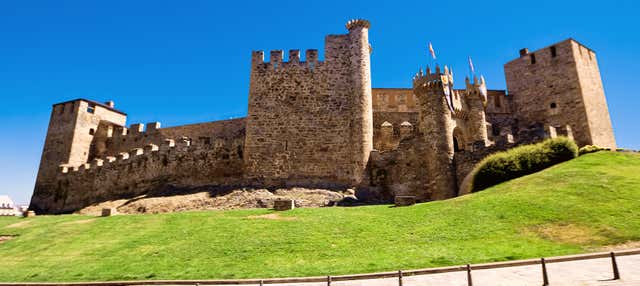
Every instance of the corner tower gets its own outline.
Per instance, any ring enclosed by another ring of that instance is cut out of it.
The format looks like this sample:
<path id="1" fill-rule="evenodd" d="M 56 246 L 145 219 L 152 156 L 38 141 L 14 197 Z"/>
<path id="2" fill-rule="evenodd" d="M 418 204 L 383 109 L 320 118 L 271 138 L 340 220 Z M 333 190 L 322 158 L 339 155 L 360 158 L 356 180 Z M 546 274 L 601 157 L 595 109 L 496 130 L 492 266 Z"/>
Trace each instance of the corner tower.
<path id="1" fill-rule="evenodd" d="M 93 139 L 100 122 L 104 120 L 119 125 L 126 125 L 126 114 L 114 109 L 113 102 L 104 104 L 84 99 L 78 99 L 53 105 L 35 186 L 30 208 L 38 212 L 42 211 L 47 212 L 48 205 L 54 202 L 53 186 L 60 171 L 60 166 L 65 165 L 71 167 L 77 167 L 87 162 L 92 146 Z"/>
<path id="2" fill-rule="evenodd" d="M 569 125 L 577 144 L 581 146 L 591 144 L 611 148 L 616 148 L 616 144 L 595 52 L 572 39 L 569 39 L 531 53 L 526 49 L 520 50 L 520 57 L 504 65 L 508 92 L 513 99 L 514 112 L 522 129 L 534 124 L 547 124 L 558 127 Z"/>
<path id="3" fill-rule="evenodd" d="M 413 90 L 418 100 L 420 122 L 419 126 L 425 145 L 425 160 L 427 161 L 428 183 L 427 189 L 432 200 L 444 199 L 454 197 L 457 193 L 457 188 L 453 164 L 454 150 L 453 131 L 455 123 L 452 119 L 453 105 L 452 97 L 453 91 L 453 77 L 446 66 L 443 74 L 438 66 L 433 74 L 428 67 L 425 74 L 421 71 L 413 78 Z"/>

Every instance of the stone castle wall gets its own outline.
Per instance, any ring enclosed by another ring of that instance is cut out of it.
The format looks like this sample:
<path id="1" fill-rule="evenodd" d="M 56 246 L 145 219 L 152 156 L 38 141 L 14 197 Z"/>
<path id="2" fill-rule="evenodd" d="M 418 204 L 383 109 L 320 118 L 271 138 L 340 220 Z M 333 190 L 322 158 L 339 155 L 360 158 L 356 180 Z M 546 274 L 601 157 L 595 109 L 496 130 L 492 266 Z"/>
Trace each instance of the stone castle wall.
<path id="1" fill-rule="evenodd" d="M 189 146 L 188 141 L 179 141 L 175 143 L 167 140 L 162 146 L 148 145 L 144 148 L 136 148 L 127 153 L 105 159 L 95 159 L 90 163 L 84 164 L 79 167 L 64 167 L 55 181 L 48 188 L 47 203 L 40 206 L 40 211 L 47 213 L 58 213 L 71 212 L 87 206 L 105 201 L 127 198 L 133 198 L 141 195 L 168 192 L 177 189 L 182 191 L 201 186 L 212 186 L 219 187 L 244 185 L 242 177 L 243 165 L 241 149 L 236 147 L 243 143 L 231 140 L 220 146 Z"/>
<path id="2" fill-rule="evenodd" d="M 176 140 L 185 138 L 194 146 L 206 146 L 211 145 L 215 146 L 227 144 L 228 140 L 239 140 L 241 143 L 244 139 L 245 118 L 234 119 L 179 126 L 164 128 L 160 128 L 160 122 L 155 122 L 146 124 L 146 130 L 143 124 L 131 124 L 129 129 L 121 126 L 113 126 L 108 123 L 104 123 L 100 126 L 96 136 L 93 141 L 94 147 L 90 159 L 97 158 L 103 158 L 109 156 L 116 156 L 122 152 L 128 152 L 133 149 L 142 147 L 150 144 L 154 144 L 160 146 L 167 139 L 172 139 Z M 102 130 L 112 128 L 112 132 L 105 132 Z"/>

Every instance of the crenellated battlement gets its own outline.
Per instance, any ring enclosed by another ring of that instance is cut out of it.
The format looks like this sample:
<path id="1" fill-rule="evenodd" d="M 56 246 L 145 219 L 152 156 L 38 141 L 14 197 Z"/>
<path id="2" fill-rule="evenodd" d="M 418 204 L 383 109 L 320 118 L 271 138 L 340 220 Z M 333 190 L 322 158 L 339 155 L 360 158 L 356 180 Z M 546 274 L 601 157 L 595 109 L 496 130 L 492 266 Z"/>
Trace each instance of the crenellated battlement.
<path id="1" fill-rule="evenodd" d="M 304 62 L 301 58 L 300 50 L 295 49 L 293 50 L 289 50 L 289 54 L 288 61 L 284 61 L 284 52 L 281 50 L 273 50 L 269 52 L 269 60 L 265 62 L 265 52 L 261 50 L 252 52 L 252 69 L 256 69 L 280 71 L 284 69 L 297 68 L 304 68 L 313 69 L 324 63 L 323 61 L 319 61 L 318 56 L 318 49 L 309 49 L 305 51 L 305 58 Z"/>
<path id="2" fill-rule="evenodd" d="M 446 86 L 448 85 L 453 86 L 453 71 L 446 66 L 444 68 L 444 72 L 442 72 L 439 65 L 437 65 L 434 73 L 428 65 L 424 73 L 422 68 L 414 75 L 413 80 L 413 88 L 433 88 Z"/>
<path id="3" fill-rule="evenodd" d="M 350 30 L 358 28 L 364 28 L 369 29 L 370 27 L 370 23 L 368 20 L 362 19 L 352 19 L 347 22 L 345 26 L 348 29 L 346 30 Z"/>
<path id="4" fill-rule="evenodd" d="M 128 138 L 138 136 L 143 136 L 148 133 L 152 133 L 157 132 L 161 129 L 161 122 L 150 122 L 145 124 L 139 123 L 129 124 L 129 128 L 122 126 L 114 126 L 113 129 L 112 137 L 121 138 Z"/>
<path id="5" fill-rule="evenodd" d="M 122 152 L 115 156 L 107 156 L 103 158 L 95 158 L 89 163 L 82 164 L 78 166 L 71 166 L 67 164 L 61 164 L 59 169 L 61 174 L 68 174 L 70 170 L 77 171 L 73 173 L 80 173 L 88 171 L 99 171 L 104 166 L 108 166 L 130 164 L 139 159 L 156 155 L 166 155 L 177 152 L 189 152 L 191 147 L 190 141 L 183 139 L 177 141 L 180 142 L 176 145 L 174 139 L 166 139 L 162 145 L 160 146 L 153 144 L 148 144 L 141 148 L 134 148 L 127 152 Z"/>

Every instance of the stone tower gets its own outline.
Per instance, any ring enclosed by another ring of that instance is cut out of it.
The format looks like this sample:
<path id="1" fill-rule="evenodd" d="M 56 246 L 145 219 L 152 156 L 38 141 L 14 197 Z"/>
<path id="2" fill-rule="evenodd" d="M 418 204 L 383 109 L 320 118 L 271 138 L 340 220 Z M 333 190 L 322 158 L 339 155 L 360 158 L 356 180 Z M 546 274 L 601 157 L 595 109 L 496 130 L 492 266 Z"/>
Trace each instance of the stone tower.
<path id="1" fill-rule="evenodd" d="M 419 129 L 423 137 L 425 145 L 425 157 L 428 175 L 428 190 L 431 194 L 431 200 L 444 199 L 454 197 L 457 193 L 457 187 L 453 162 L 454 150 L 453 131 L 455 123 L 452 119 L 453 105 L 452 99 L 453 89 L 453 77 L 446 66 L 443 74 L 438 65 L 434 74 L 428 67 L 425 74 L 421 71 L 413 79 L 413 90 L 418 100 L 420 124 Z"/>
<path id="2" fill-rule="evenodd" d="M 299 50 L 290 50 L 288 61 L 283 61 L 283 51 L 271 51 L 269 62 L 264 62 L 264 51 L 253 51 L 250 80 L 248 114 L 246 124 L 244 159 L 246 177 L 259 184 L 271 186 L 282 185 L 320 185 L 326 187 L 361 184 L 373 145 L 372 106 L 370 67 L 370 46 L 368 40 L 369 21 L 363 20 L 352 20 L 347 23 L 348 34 L 328 35 L 325 39 L 325 61 L 318 60 L 318 50 L 306 50 L 305 61 L 301 61 Z"/>
<path id="3" fill-rule="evenodd" d="M 83 99 L 78 99 L 53 105 L 46 137 L 30 208 L 39 211 L 46 211 L 44 206 L 51 203 L 51 198 L 56 195 L 51 193 L 61 165 L 72 167 L 77 167 L 87 162 L 92 144 L 93 138 L 96 133 L 100 121 L 105 120 L 114 124 L 121 125 L 126 124 L 126 114 L 113 108 L 113 101 L 105 104 Z"/>
<path id="4" fill-rule="evenodd" d="M 534 124 L 546 124 L 557 127 L 570 126 L 577 144 L 581 146 L 590 144 L 594 144 L 602 147 L 616 148 L 616 145 L 595 53 L 590 49 L 572 39 L 569 39 L 545 48 L 532 52 L 522 48 L 519 58 L 504 65 L 508 92 L 513 100 L 513 110 L 520 128 L 525 128 Z"/>
<path id="5" fill-rule="evenodd" d="M 350 51 L 351 53 L 350 58 L 352 70 L 354 111 L 352 122 L 354 134 L 352 138 L 353 154 L 353 160 L 356 164 L 354 174 L 353 181 L 358 183 L 364 174 L 369 158 L 370 153 L 373 148 L 373 116 L 372 101 L 371 78 L 371 67 L 370 58 L 371 48 L 368 38 L 368 30 L 371 24 L 366 20 L 358 19 L 349 21 L 346 26 L 349 32 Z"/>
<path id="6" fill-rule="evenodd" d="M 481 75 L 480 80 L 475 76 L 472 83 L 467 77 L 465 81 L 466 88 L 464 92 L 464 103 L 465 101 L 464 111 L 466 118 L 465 122 L 469 143 L 476 147 L 482 147 L 487 146 L 489 142 L 487 133 L 485 108 L 487 103 L 487 90 L 484 78 Z"/>

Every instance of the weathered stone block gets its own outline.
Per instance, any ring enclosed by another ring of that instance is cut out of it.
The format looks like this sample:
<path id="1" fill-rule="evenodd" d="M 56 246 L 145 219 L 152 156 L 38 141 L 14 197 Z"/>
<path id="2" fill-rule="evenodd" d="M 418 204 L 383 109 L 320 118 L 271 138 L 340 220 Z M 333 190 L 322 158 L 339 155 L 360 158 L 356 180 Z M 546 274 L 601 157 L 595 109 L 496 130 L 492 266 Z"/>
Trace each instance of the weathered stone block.
<path id="1" fill-rule="evenodd" d="M 395 199 L 395 206 L 399 207 L 406 206 L 410 206 L 415 204 L 416 202 L 416 197 L 414 196 L 396 196 Z"/>
<path id="2" fill-rule="evenodd" d="M 23 216 L 26 217 L 35 217 L 36 215 L 35 211 L 31 210 L 27 210 L 29 211 L 24 212 Z"/>
<path id="3" fill-rule="evenodd" d="M 117 209 L 115 208 L 103 208 L 101 212 L 101 216 L 104 217 L 113 216 L 118 214 Z"/>
<path id="4" fill-rule="evenodd" d="M 295 201 L 291 199 L 280 199 L 274 201 L 274 210 L 279 211 L 293 210 L 295 207 Z"/>

